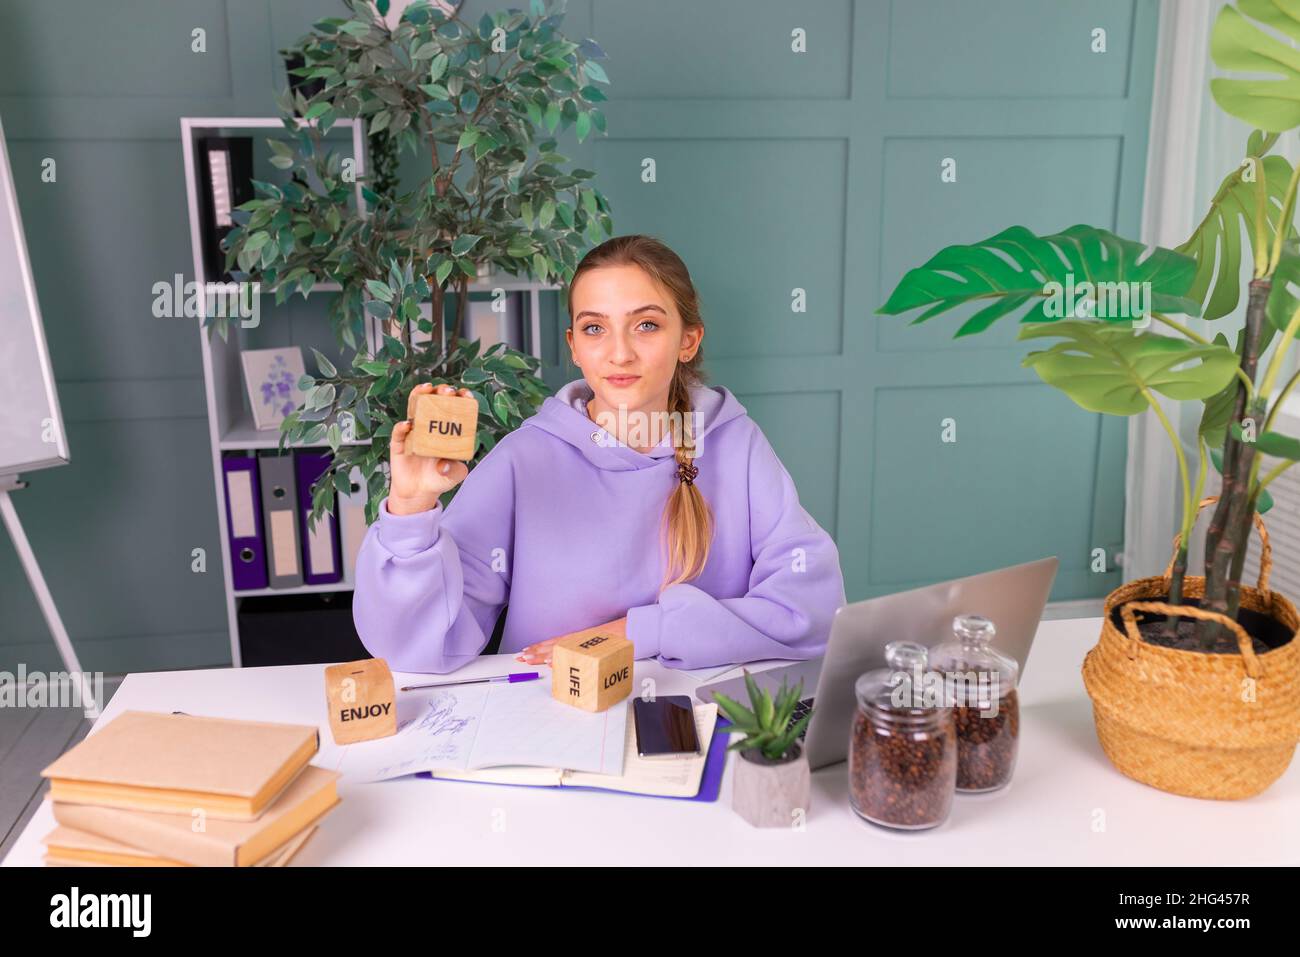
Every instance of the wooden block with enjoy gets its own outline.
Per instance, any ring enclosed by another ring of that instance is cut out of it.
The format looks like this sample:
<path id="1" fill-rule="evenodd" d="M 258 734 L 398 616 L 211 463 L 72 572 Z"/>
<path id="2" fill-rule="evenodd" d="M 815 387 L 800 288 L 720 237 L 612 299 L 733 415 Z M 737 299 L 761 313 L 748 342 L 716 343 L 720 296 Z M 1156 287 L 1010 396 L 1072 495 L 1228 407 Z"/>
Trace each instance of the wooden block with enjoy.
<path id="1" fill-rule="evenodd" d="M 336 744 L 345 744 L 391 736 L 397 729 L 394 680 L 385 660 L 373 658 L 330 666 L 325 669 L 325 681 L 331 732 Z"/>
<path id="2" fill-rule="evenodd" d="M 586 711 L 599 712 L 628 697 L 631 691 L 634 655 L 632 642 L 626 637 L 626 617 L 558 639 L 552 649 L 552 694 L 554 698 Z"/>

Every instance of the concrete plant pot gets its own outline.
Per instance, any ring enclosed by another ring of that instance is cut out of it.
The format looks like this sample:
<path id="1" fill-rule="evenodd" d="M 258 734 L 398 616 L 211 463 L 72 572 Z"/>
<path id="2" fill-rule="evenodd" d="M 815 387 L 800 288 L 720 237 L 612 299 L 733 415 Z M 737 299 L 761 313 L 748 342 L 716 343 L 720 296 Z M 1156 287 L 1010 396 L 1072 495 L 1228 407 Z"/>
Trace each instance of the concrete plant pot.
<path id="1" fill-rule="evenodd" d="M 734 769 L 732 785 L 732 808 L 754 827 L 791 827 L 796 821 L 796 810 L 806 816 L 810 805 L 810 768 L 801 744 L 794 745 L 794 756 L 783 761 L 770 761 L 757 748 L 740 751 Z"/>

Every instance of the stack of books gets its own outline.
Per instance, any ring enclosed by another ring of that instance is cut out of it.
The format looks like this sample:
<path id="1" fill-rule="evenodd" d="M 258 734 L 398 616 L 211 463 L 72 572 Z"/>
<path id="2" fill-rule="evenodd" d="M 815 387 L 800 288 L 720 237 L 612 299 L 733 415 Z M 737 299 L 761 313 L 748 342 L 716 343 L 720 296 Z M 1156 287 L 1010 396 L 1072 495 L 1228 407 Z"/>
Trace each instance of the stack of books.
<path id="1" fill-rule="evenodd" d="M 336 784 L 340 773 L 309 764 L 319 747 L 319 730 L 312 726 L 127 710 L 41 771 L 50 782 L 49 798 L 58 827 L 44 838 L 48 865 L 173 866 L 283 866 L 309 839 L 324 816 L 339 803 Z"/>

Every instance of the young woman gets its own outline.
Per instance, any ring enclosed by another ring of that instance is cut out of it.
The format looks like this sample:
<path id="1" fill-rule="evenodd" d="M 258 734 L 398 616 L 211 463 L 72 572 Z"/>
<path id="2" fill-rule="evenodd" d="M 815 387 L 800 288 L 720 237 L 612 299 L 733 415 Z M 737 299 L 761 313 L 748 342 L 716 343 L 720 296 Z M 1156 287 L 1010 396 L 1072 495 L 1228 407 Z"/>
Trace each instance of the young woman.
<path id="1" fill-rule="evenodd" d="M 447 673 L 472 660 L 486 647 L 504 604 L 509 603 L 500 650 L 528 663 L 548 663 L 555 638 L 609 622 L 624 631 L 639 658 L 656 656 L 669 667 L 694 668 L 772 658 L 805 659 L 823 654 L 833 614 L 846 600 L 836 544 L 800 505 L 794 484 L 764 435 L 730 391 L 702 384 L 700 348 L 704 330 L 695 289 L 682 259 L 653 237 L 615 236 L 585 254 L 570 284 L 568 346 L 584 378 L 569 383 L 491 450 L 471 473 L 463 462 L 419 457 L 405 450 L 410 421 L 397 424 L 390 439 L 391 487 L 359 551 L 353 609 L 356 628 L 368 651 L 402 671 Z M 438 497 L 463 480 L 464 484 L 444 509 Z"/>

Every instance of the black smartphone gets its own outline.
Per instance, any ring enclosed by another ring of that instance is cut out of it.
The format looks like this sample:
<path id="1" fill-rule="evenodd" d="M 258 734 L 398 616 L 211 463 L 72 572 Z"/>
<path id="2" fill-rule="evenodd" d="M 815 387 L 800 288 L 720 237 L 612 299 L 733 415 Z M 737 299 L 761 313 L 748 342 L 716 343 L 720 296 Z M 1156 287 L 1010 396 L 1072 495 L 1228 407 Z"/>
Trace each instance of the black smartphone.
<path id="1" fill-rule="evenodd" d="M 692 701 L 688 695 L 660 696 L 652 700 L 634 698 L 634 719 L 637 738 L 638 754 L 643 757 L 689 754 L 700 754 L 699 744 Z"/>

